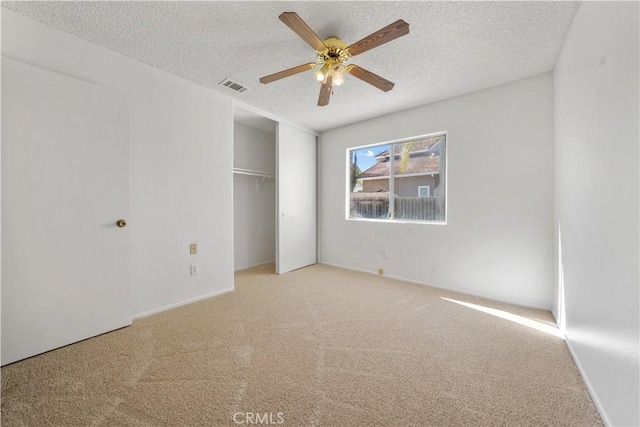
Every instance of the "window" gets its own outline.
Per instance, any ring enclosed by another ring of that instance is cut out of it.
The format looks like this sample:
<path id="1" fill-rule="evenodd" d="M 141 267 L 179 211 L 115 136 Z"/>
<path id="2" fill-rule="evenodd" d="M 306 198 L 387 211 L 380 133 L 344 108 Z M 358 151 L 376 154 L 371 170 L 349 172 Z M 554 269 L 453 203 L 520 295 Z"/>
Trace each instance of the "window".
<path id="1" fill-rule="evenodd" d="M 430 186 L 418 186 L 418 197 L 430 197 Z"/>
<path id="2" fill-rule="evenodd" d="M 435 134 L 378 144 L 347 149 L 348 173 L 349 179 L 347 191 L 348 196 L 347 211 L 347 218 L 351 219 L 446 223 L 446 134 Z"/>

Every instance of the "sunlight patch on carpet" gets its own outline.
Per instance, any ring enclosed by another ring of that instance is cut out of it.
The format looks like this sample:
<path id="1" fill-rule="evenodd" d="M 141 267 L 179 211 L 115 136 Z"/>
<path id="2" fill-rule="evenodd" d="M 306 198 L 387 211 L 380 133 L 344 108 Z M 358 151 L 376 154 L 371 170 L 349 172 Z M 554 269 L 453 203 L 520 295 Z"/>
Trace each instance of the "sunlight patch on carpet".
<path id="1" fill-rule="evenodd" d="M 510 313 L 505 311 L 474 304 L 448 298 L 442 296 L 441 299 L 467 307 L 472 309 L 504 319 L 530 328 L 564 339 L 564 335 L 557 327 L 540 322 L 521 316 Z"/>

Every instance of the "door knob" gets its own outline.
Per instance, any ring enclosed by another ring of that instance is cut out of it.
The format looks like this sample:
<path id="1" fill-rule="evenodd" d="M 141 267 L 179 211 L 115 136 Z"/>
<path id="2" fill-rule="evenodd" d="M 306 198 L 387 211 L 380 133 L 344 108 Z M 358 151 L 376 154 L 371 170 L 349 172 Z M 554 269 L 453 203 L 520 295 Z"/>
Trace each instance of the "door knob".
<path id="1" fill-rule="evenodd" d="M 117 226 L 121 228 L 125 227 L 127 224 L 126 220 L 122 219 L 119 219 L 116 223 Z"/>

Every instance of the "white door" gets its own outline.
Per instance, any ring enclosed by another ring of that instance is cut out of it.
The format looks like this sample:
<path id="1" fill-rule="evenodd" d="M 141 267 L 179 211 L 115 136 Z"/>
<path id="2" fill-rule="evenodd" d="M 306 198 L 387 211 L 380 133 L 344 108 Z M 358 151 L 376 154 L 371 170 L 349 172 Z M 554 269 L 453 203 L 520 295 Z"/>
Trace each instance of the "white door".
<path id="1" fill-rule="evenodd" d="M 132 314 L 130 275 L 130 228 L 115 226 L 119 219 L 127 219 L 129 212 L 129 178 L 128 97 L 117 92 L 3 57 L 1 78 L 2 86 L 2 180 L 2 246 L 1 357 L 3 365 L 121 327 L 131 324 Z"/>
<path id="2" fill-rule="evenodd" d="M 277 242 L 276 269 L 277 275 L 316 263 L 316 137 L 291 127 L 279 123 L 277 129 Z"/>

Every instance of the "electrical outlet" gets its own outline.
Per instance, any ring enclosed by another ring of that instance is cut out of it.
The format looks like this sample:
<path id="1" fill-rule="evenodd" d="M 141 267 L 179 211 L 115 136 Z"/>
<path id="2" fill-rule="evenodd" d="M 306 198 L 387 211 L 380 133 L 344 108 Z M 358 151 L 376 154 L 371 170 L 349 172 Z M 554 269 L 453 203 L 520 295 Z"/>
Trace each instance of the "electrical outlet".
<path id="1" fill-rule="evenodd" d="M 385 259 L 387 258 L 387 252 L 388 251 L 384 250 L 382 252 L 382 258 Z"/>
<path id="2" fill-rule="evenodd" d="M 199 265 L 197 264 L 191 264 L 190 267 L 190 274 L 193 275 L 198 275 L 199 273 Z"/>
<path id="3" fill-rule="evenodd" d="M 194 243 L 190 244 L 190 255 L 198 254 L 197 253 L 197 243 Z"/>

